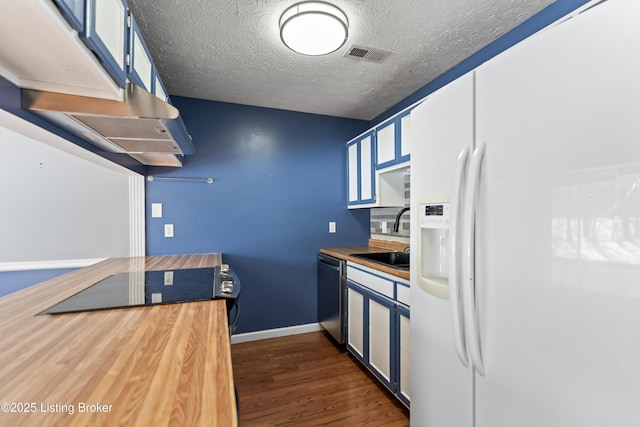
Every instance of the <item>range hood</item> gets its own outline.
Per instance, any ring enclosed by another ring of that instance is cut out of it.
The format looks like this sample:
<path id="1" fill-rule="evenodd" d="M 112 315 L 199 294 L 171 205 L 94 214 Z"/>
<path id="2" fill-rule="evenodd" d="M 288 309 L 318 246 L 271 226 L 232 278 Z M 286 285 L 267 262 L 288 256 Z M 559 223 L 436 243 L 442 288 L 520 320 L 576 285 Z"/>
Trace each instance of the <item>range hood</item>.
<path id="1" fill-rule="evenodd" d="M 115 153 L 126 153 L 144 165 L 161 166 L 182 166 L 181 155 L 193 154 L 195 150 L 183 122 L 177 109 L 171 105 L 138 86 L 128 83 L 122 101 L 87 97 L 22 88 L 21 93 L 22 107 L 29 110 L 62 127 L 105 151 Z"/>

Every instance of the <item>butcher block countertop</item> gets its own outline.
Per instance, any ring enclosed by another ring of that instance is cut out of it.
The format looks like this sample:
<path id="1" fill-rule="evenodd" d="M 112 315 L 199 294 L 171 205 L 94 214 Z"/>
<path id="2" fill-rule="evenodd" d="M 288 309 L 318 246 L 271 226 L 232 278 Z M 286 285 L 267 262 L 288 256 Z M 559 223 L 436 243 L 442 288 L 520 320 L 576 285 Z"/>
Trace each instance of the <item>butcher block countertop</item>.
<path id="1" fill-rule="evenodd" d="M 406 280 L 410 280 L 410 271 L 393 268 L 360 258 L 352 257 L 351 254 L 386 252 L 395 250 L 402 252 L 409 244 L 372 239 L 369 242 L 369 246 L 336 248 L 322 248 L 320 252 L 339 259 L 355 262 L 380 271 L 402 278 Z"/>
<path id="2" fill-rule="evenodd" d="M 206 301 L 55 315 L 36 315 L 45 309 L 108 276 L 127 271 L 137 271 L 213 267 L 221 264 L 221 254 L 162 256 L 109 259 L 0 298 L 0 426 L 235 426 L 237 423 L 226 307 L 224 300 Z"/>

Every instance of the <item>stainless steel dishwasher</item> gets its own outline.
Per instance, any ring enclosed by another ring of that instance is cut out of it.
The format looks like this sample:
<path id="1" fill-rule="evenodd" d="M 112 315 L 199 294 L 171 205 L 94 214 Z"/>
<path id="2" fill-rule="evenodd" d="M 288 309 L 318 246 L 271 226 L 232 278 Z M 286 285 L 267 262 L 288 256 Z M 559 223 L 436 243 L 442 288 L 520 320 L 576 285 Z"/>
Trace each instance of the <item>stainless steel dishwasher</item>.
<path id="1" fill-rule="evenodd" d="M 318 254 L 318 320 L 322 327 L 340 344 L 344 344 L 346 335 L 345 304 L 346 280 L 346 262 L 342 260 L 323 254 Z"/>

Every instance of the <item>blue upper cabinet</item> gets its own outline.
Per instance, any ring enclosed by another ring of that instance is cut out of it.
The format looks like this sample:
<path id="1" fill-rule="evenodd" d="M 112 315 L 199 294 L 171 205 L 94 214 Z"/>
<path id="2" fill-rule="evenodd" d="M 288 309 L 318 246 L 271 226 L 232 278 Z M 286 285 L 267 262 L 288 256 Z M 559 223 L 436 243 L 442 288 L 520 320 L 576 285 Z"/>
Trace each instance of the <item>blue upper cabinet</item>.
<path id="1" fill-rule="evenodd" d="M 382 169 L 391 166 L 409 161 L 410 157 L 410 140 L 409 136 L 410 126 L 410 110 L 402 112 L 376 127 L 376 169 Z"/>
<path id="2" fill-rule="evenodd" d="M 411 139 L 410 134 L 411 130 L 410 123 L 410 116 L 411 110 L 406 110 L 396 116 L 396 121 L 398 128 L 398 141 L 396 145 L 396 153 L 397 163 L 403 163 L 410 160 L 410 147 Z"/>
<path id="3" fill-rule="evenodd" d="M 53 1 L 69 24 L 73 28 L 80 33 L 82 33 L 84 29 L 85 9 L 85 0 L 53 0 Z"/>
<path id="4" fill-rule="evenodd" d="M 135 84 L 142 87 L 148 91 L 153 93 L 156 85 L 156 73 L 151 56 L 137 24 L 133 16 L 130 15 L 129 20 L 130 25 L 129 32 L 129 50 L 128 73 L 129 80 Z M 160 99 L 166 100 L 166 95 Z"/>
<path id="5" fill-rule="evenodd" d="M 161 80 L 156 68 L 154 66 L 154 83 L 152 93 L 167 103 L 171 104 L 171 102 L 167 91 L 164 85 Z"/>
<path id="6" fill-rule="evenodd" d="M 86 44 L 96 55 L 105 69 L 119 86 L 124 88 L 126 84 L 127 74 L 126 58 L 127 50 L 127 21 L 128 9 L 124 0 L 86 0 L 86 18 L 82 37 Z"/>
<path id="7" fill-rule="evenodd" d="M 374 203 L 376 199 L 375 179 L 374 168 L 374 135 L 372 130 L 347 143 L 348 168 L 347 172 L 348 190 L 348 205 L 350 208 L 362 205 L 370 205 Z"/>
<path id="8" fill-rule="evenodd" d="M 347 156 L 348 208 L 395 207 L 404 207 L 406 203 L 405 190 L 405 175 L 409 166 L 411 135 L 410 108 L 397 114 L 347 143 Z"/>
<path id="9" fill-rule="evenodd" d="M 396 158 L 396 148 L 398 139 L 397 132 L 398 127 L 396 119 L 393 118 L 377 126 L 375 130 L 376 134 L 376 166 L 375 164 L 376 169 L 381 169 L 397 163 Z"/>
<path id="10" fill-rule="evenodd" d="M 169 95 L 153 62 L 151 55 L 142 35 L 135 19 L 130 13 L 129 15 L 129 38 L 128 79 L 133 83 L 142 87 L 156 96 L 163 101 L 170 103 Z"/>

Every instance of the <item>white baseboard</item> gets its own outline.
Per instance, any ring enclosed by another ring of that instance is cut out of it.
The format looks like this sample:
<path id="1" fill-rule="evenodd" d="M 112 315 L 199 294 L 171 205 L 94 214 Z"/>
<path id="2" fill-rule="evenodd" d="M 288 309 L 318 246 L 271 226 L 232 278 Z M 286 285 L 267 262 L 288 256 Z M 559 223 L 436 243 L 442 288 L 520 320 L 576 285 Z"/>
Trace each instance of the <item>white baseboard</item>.
<path id="1" fill-rule="evenodd" d="M 39 270 L 64 269 L 69 268 L 80 268 L 95 264 L 104 260 L 104 258 L 98 259 L 83 259 L 61 260 L 32 261 L 14 262 L 0 262 L 0 272 L 18 271 Z"/>
<path id="2" fill-rule="evenodd" d="M 323 329 L 322 328 L 319 323 L 313 323 L 309 324 L 295 326 L 245 333 L 231 335 L 231 344 L 234 344 L 246 342 L 266 339 L 286 336 L 319 331 Z"/>

